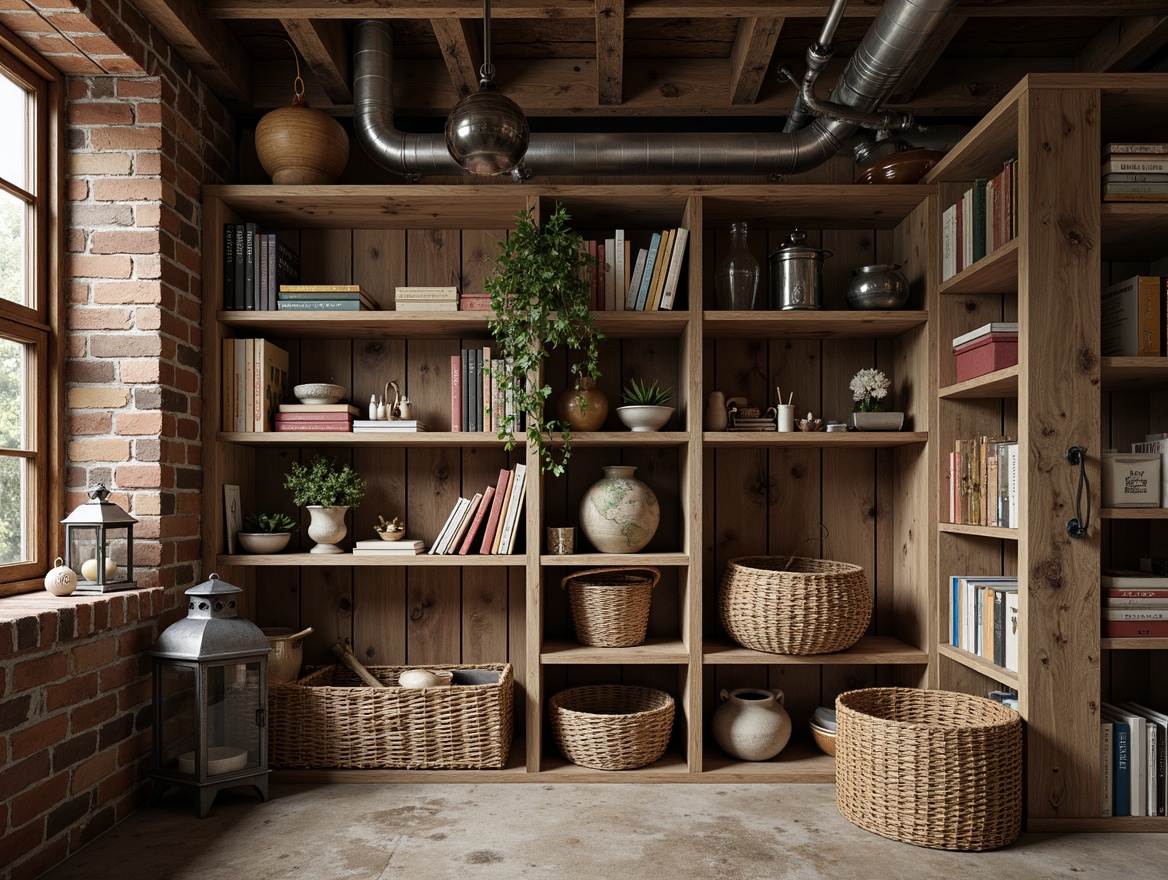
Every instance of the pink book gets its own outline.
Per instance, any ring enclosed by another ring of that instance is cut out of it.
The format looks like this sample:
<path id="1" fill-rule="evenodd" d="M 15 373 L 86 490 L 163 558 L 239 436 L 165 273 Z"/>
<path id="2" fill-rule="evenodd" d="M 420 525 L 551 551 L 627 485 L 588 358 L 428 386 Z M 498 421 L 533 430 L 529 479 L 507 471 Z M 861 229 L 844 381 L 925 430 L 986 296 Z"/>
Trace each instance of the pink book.
<path id="1" fill-rule="evenodd" d="M 297 422 L 278 422 L 275 427 L 277 432 L 293 432 L 297 431 L 306 432 L 318 431 L 325 432 L 341 431 L 352 432 L 352 421 L 299 421 Z"/>
<path id="2" fill-rule="evenodd" d="M 457 432 L 462 431 L 462 363 L 461 355 L 452 355 L 450 359 L 451 363 L 451 432 Z"/>
<path id="3" fill-rule="evenodd" d="M 500 525 L 499 521 L 501 510 L 511 476 L 511 471 L 507 469 L 501 469 L 491 508 L 483 533 L 483 539 L 480 548 L 480 554 L 490 554 L 496 532 Z"/>
<path id="4" fill-rule="evenodd" d="M 490 485 L 484 492 L 472 522 L 458 551 L 458 555 L 467 555 L 475 537 L 486 518 L 487 512 L 491 505 L 496 488 Z"/>

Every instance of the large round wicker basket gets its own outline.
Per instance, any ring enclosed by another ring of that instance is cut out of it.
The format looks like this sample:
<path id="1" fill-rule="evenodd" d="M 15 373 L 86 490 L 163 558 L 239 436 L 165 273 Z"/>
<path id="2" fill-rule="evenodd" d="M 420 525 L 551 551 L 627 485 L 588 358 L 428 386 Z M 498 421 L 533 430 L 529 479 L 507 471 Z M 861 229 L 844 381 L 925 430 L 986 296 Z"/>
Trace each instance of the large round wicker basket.
<path id="1" fill-rule="evenodd" d="M 601 770 L 626 770 L 648 765 L 659 759 L 665 751 L 671 732 L 675 705 L 673 697 L 666 692 L 651 688 L 627 685 L 600 685 L 572 688 L 556 693 L 549 702 L 549 714 L 554 740 L 565 757 L 575 764 Z"/>
<path id="2" fill-rule="evenodd" d="M 563 578 L 560 586 L 568 590 L 569 602 L 577 639 L 582 645 L 597 647 L 628 647 L 641 644 L 646 638 L 653 589 L 661 577 L 657 568 L 631 567 L 610 567 L 593 569 L 571 573 Z"/>
<path id="3" fill-rule="evenodd" d="M 733 559 L 728 563 L 719 592 L 719 611 L 722 623 L 730 637 L 745 647 L 771 653 L 802 655 L 842 651 L 853 645 L 867 629 L 871 617 L 872 603 L 863 567 L 829 560 L 795 557 L 754 556 Z"/>
<path id="4" fill-rule="evenodd" d="M 873 688 L 846 692 L 837 696 L 836 801 L 842 815 L 857 826 L 889 838 L 926 847 L 968 851 L 988 850 L 1010 844 L 1020 833 L 1022 798 L 1022 728 L 1019 713 L 989 699 L 944 691 L 897 688 Z"/>

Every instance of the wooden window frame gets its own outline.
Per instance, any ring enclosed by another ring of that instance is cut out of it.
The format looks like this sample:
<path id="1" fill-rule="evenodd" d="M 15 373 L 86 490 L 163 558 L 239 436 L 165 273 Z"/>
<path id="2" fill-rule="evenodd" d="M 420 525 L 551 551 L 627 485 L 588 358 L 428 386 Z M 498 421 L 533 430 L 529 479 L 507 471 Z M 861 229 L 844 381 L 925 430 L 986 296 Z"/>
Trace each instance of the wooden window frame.
<path id="1" fill-rule="evenodd" d="M 33 303 L 26 305 L 0 300 L 0 336 L 28 346 L 26 381 L 29 391 L 26 414 L 27 440 L 32 454 L 19 456 L 33 462 L 27 493 L 27 560 L 0 566 L 0 596 L 43 589 L 43 578 L 63 548 L 65 456 L 64 369 L 64 275 L 62 263 L 64 251 L 63 201 L 64 167 L 64 81 L 58 72 L 33 52 L 9 30 L 0 25 L 0 66 L 6 76 L 34 93 L 34 111 L 28 133 L 32 150 L 28 176 L 24 190 L 0 184 L 7 191 L 33 205 L 33 221 L 28 230 L 29 253 L 27 267 Z"/>

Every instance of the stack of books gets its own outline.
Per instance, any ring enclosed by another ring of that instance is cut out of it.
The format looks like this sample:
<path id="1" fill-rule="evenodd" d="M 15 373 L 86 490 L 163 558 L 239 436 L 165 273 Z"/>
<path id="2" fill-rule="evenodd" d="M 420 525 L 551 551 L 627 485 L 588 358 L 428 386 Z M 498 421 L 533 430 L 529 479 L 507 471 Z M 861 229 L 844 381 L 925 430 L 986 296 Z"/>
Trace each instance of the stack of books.
<path id="1" fill-rule="evenodd" d="M 379 433 L 404 433 L 423 432 L 428 430 L 422 421 L 415 419 L 382 420 L 354 419 L 352 423 L 352 429 L 354 433 L 366 432 Z"/>
<path id="2" fill-rule="evenodd" d="M 943 475 L 947 481 L 949 502 L 949 523 L 1014 528 L 1018 527 L 1018 442 L 1014 436 L 984 436 L 954 442 L 954 451 L 950 453 L 947 472 Z"/>
<path id="3" fill-rule="evenodd" d="M 507 372 L 509 368 L 505 360 L 492 360 L 492 353 L 489 347 L 462 350 L 460 354 L 451 356 L 451 432 L 499 432 L 504 416 L 515 411 L 514 394 L 503 394 L 496 373 Z"/>
<path id="4" fill-rule="evenodd" d="M 1124 638 L 1168 637 L 1168 576 L 1139 571 L 1104 569 L 1100 579 L 1103 598 L 1103 637 Z"/>
<path id="5" fill-rule="evenodd" d="M 1168 296 L 1168 276 L 1141 276 L 1128 278 L 1105 287 L 1101 294 L 1101 355 L 1106 356 L 1129 357 L 1160 357 L 1168 353 L 1168 322 L 1166 318 L 1165 300 Z"/>
<path id="6" fill-rule="evenodd" d="M 471 498 L 459 497 L 429 552 L 436 555 L 467 555 L 477 545 L 479 554 L 486 555 L 512 554 L 523 523 L 521 516 L 524 504 L 526 466 L 518 463 L 512 470 L 501 469 L 496 485 L 487 487 Z"/>
<path id="7" fill-rule="evenodd" d="M 279 408 L 288 392 L 289 384 L 289 356 L 286 351 L 264 339 L 224 339 L 222 343 L 221 374 L 221 423 L 223 431 L 244 432 L 267 432 L 275 429 Z"/>
<path id="8" fill-rule="evenodd" d="M 688 235 L 688 229 L 679 227 L 652 233 L 649 248 L 639 250 L 633 265 L 624 299 L 624 309 L 642 311 L 672 310 L 675 304 Z"/>
<path id="9" fill-rule="evenodd" d="M 459 300 L 458 289 L 452 286 L 444 287 L 403 287 L 395 287 L 395 307 L 397 311 L 457 311 L 459 307 Z"/>
<path id="10" fill-rule="evenodd" d="M 1168 748 L 1168 714 L 1134 702 L 1114 704 L 1101 703 L 1100 757 L 1101 761 L 1101 816 L 1165 816 L 1168 811 L 1168 775 L 1166 771 L 1166 752 Z"/>
<path id="11" fill-rule="evenodd" d="M 490 294 L 483 292 L 478 292 L 470 293 L 464 292 L 459 294 L 458 307 L 460 311 L 492 311 Z"/>
<path id="12" fill-rule="evenodd" d="M 379 305 L 358 285 L 285 285 L 280 286 L 277 298 L 277 311 L 352 311 L 377 310 Z"/>
<path id="13" fill-rule="evenodd" d="M 950 576 L 950 644 L 999 666 L 1018 672 L 1018 636 L 1020 625 L 1017 577 Z"/>
<path id="14" fill-rule="evenodd" d="M 408 556 L 424 554 L 425 550 L 423 541 L 411 539 L 389 540 L 377 539 L 373 540 L 359 540 L 355 542 L 353 555 L 398 556 L 404 555 Z"/>
<path id="15" fill-rule="evenodd" d="M 281 404 L 275 420 L 275 431 L 280 432 L 352 432 L 354 418 L 358 413 L 358 409 L 354 406 L 342 403 L 336 404 Z"/>
<path id="16" fill-rule="evenodd" d="M 223 285 L 225 310 L 276 310 L 276 291 L 280 285 L 295 283 L 299 278 L 299 256 L 273 233 L 261 233 L 255 223 L 229 223 L 224 225 L 224 262 Z"/>
<path id="17" fill-rule="evenodd" d="M 946 209 L 942 215 L 942 281 L 947 280 L 969 266 L 1000 248 L 1017 235 L 1017 189 L 1015 185 L 1017 160 L 1011 159 L 1004 163 L 1002 171 L 990 179 L 978 179 L 955 204 Z"/>
<path id="18" fill-rule="evenodd" d="M 1168 143 L 1135 142 L 1131 143 L 1109 143 L 1104 146 L 1102 169 L 1102 198 L 1103 202 L 1128 201 L 1140 201 L 1157 202 L 1168 201 Z"/>
<path id="19" fill-rule="evenodd" d="M 958 383 L 1018 364 L 1018 324 L 1014 322 L 991 322 L 952 339 L 952 348 L 955 359 L 955 374 Z"/>

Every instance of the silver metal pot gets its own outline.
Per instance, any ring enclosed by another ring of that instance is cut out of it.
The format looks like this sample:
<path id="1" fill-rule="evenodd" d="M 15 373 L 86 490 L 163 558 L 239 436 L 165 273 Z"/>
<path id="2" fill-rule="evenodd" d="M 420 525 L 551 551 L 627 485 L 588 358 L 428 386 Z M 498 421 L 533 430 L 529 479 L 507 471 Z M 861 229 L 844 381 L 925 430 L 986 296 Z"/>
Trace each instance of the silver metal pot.
<path id="1" fill-rule="evenodd" d="M 861 310 L 868 309 L 886 310 L 901 309 L 909 299 L 910 289 L 907 279 L 899 270 L 900 264 L 874 264 L 858 267 L 853 270 L 853 278 L 849 284 L 846 294 L 846 300 L 849 308 Z"/>
<path id="2" fill-rule="evenodd" d="M 806 310 L 821 309 L 823 300 L 823 260 L 833 252 L 813 247 L 806 243 L 806 233 L 796 229 L 782 245 L 769 255 L 771 298 L 771 309 L 776 310 Z"/>

